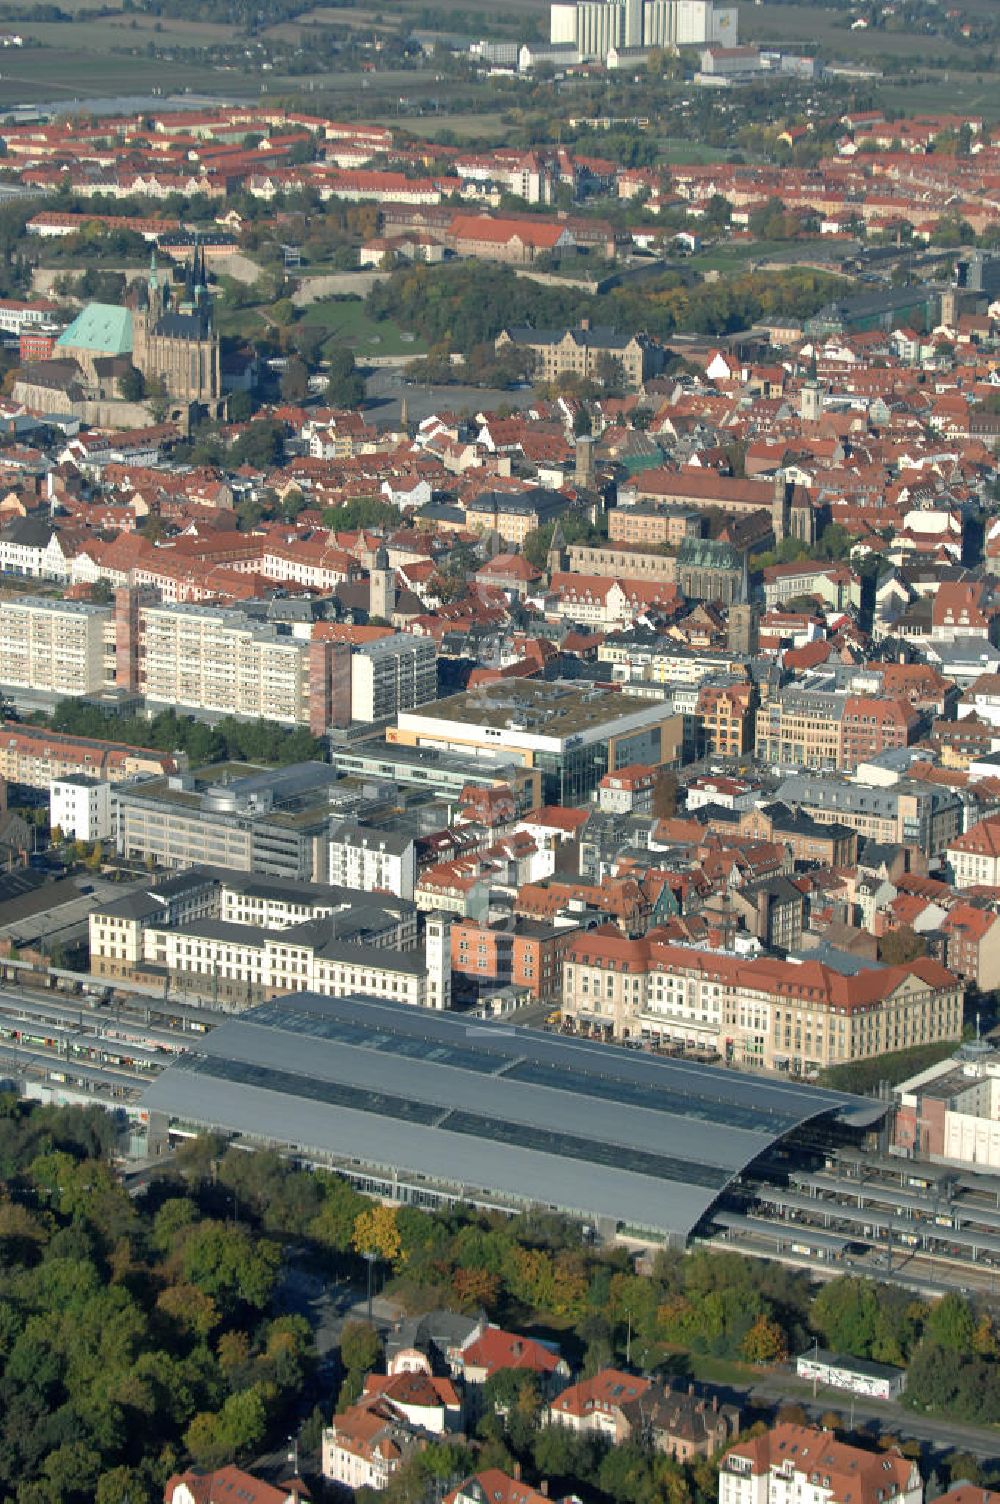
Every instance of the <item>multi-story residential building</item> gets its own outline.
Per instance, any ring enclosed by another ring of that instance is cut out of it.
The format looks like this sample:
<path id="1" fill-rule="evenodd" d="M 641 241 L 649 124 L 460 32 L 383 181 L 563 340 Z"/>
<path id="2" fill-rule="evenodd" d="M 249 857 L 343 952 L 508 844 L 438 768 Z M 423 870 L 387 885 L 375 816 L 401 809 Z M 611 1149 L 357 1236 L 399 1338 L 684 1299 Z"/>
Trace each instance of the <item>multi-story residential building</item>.
<path id="1" fill-rule="evenodd" d="M 802 773 L 784 779 L 775 795 L 783 803 L 801 810 L 818 823 L 835 823 L 851 827 L 861 837 L 877 842 L 913 846 L 927 856 L 936 856 L 944 852 L 963 827 L 963 806 L 959 797 L 947 787 L 905 778 L 889 786 L 880 786 L 836 777 Z"/>
<path id="2" fill-rule="evenodd" d="M 783 845 L 794 862 L 832 866 L 852 865 L 857 859 L 858 837 L 848 826 L 832 822 L 822 824 L 800 810 L 794 811 L 780 801 L 758 804 L 738 817 L 737 827 L 740 834 Z M 732 830 L 732 824 L 717 824 L 711 819 L 709 824 L 724 831 Z"/>
<path id="3" fill-rule="evenodd" d="M 119 785 L 112 793 L 117 852 L 130 860 L 174 869 L 203 864 L 303 881 L 324 881 L 328 873 L 329 790 L 337 778 L 336 771 L 324 764 L 309 762 L 272 770 L 243 765 L 219 765 L 194 773 L 184 773 Z"/>
<path id="4" fill-rule="evenodd" d="M 940 928 L 946 939 L 945 959 L 949 969 L 967 980 L 981 992 L 990 991 L 1000 986 L 1000 917 L 992 909 L 961 902 L 953 904 L 941 922 Z"/>
<path id="5" fill-rule="evenodd" d="M 840 1442 L 830 1431 L 783 1422 L 761 1436 L 736 1444 L 723 1457 L 719 1475 L 718 1504 L 811 1504 L 923 1504 L 923 1486 L 917 1464 L 895 1450 L 871 1452 Z"/>
<path id="6" fill-rule="evenodd" d="M 233 1465 L 228 1465 L 206 1472 L 195 1470 L 173 1475 L 166 1482 L 163 1495 L 164 1504 L 226 1504 L 227 1500 L 238 1498 L 245 1504 L 301 1504 L 302 1496 L 297 1486 L 290 1489 L 275 1487 Z"/>
<path id="7" fill-rule="evenodd" d="M 785 875 L 778 874 L 730 891 L 730 900 L 736 913 L 743 917 L 748 932 L 760 940 L 768 950 L 793 951 L 801 944 L 805 912 L 805 897 L 799 887 Z"/>
<path id="8" fill-rule="evenodd" d="M 331 1425 L 322 1431 L 321 1468 L 323 1476 L 328 1482 L 353 1493 L 363 1488 L 381 1492 L 387 1487 L 392 1476 L 417 1447 L 419 1439 L 399 1411 L 387 1400 L 374 1395 L 333 1416 Z"/>
<path id="9" fill-rule="evenodd" d="M 700 719 L 705 755 L 740 756 L 752 752 L 754 743 L 754 725 L 757 696 L 756 687 L 746 682 L 732 682 L 727 684 L 704 683 L 700 686 L 696 702 L 696 714 Z"/>
<path id="10" fill-rule="evenodd" d="M 529 533 L 554 521 L 567 512 L 569 504 L 561 493 L 537 486 L 518 491 L 488 491 L 480 494 L 465 505 L 465 526 L 473 532 L 496 532 L 507 543 L 521 546 Z"/>
<path id="11" fill-rule="evenodd" d="M 746 670 L 746 655 L 729 651 L 697 650 L 680 646 L 667 637 L 643 628 L 632 629 L 608 635 L 598 648 L 598 661 L 610 665 L 612 678 L 621 683 L 637 682 L 657 684 L 675 690 L 679 687 L 695 687 L 711 675 L 729 675 L 744 678 Z"/>
<path id="12" fill-rule="evenodd" d="M 297 638 L 286 624 L 262 622 L 237 609 L 195 604 L 139 606 L 138 688 L 151 708 L 175 707 L 183 711 L 266 719 L 290 726 L 309 724 L 308 643 Z"/>
<path id="13" fill-rule="evenodd" d="M 881 699 L 871 696 L 849 695 L 845 702 L 842 723 L 842 742 L 839 766 L 850 771 L 866 760 L 889 750 L 908 746 L 917 739 L 920 729 L 920 718 L 917 712 L 907 701 L 900 699 Z"/>
<path id="14" fill-rule="evenodd" d="M 554 1425 L 619 1444 L 634 1439 L 649 1440 L 656 1450 L 684 1463 L 697 1456 L 711 1456 L 737 1437 L 740 1427 L 739 1408 L 696 1395 L 693 1385 L 681 1390 L 651 1379 L 608 1368 L 563 1390 L 544 1410 L 544 1423 Z"/>
<path id="15" fill-rule="evenodd" d="M 112 833 L 111 784 L 77 773 L 54 781 L 50 786 L 50 828 L 60 828 L 64 835 L 74 840 L 90 842 L 109 839 Z"/>
<path id="16" fill-rule="evenodd" d="M 527 990 L 536 1001 L 561 1001 L 563 954 L 576 932 L 573 926 L 555 925 L 523 917 L 492 924 L 485 920 L 460 918 L 451 923 L 451 968 L 472 983 L 487 987 L 513 985 Z"/>
<path id="17" fill-rule="evenodd" d="M 177 771 L 175 756 L 155 749 L 132 747 L 122 743 L 79 737 L 13 722 L 0 722 L 0 774 L 8 783 L 36 789 L 47 789 L 54 780 L 83 775 L 111 782 L 143 776 L 165 775 Z"/>
<path id="18" fill-rule="evenodd" d="M 1000 816 L 990 816 L 980 821 L 964 834 L 955 836 L 947 845 L 947 859 L 951 867 L 955 886 L 961 889 L 977 886 L 1000 887 Z"/>
<path id="19" fill-rule="evenodd" d="M 660 704 L 646 702 L 628 694 L 587 689 L 568 681 L 541 682 L 508 680 L 447 698 L 423 709 L 400 713 L 397 726 L 386 731 L 388 742 L 455 752 L 473 749 L 487 754 L 502 751 L 505 757 L 541 772 L 542 803 L 572 806 L 585 801 L 605 774 L 635 762 L 653 766 L 679 763 L 683 738 L 683 721 Z"/>
<path id="20" fill-rule="evenodd" d="M 546 1407 L 544 1417 L 546 1425 L 562 1427 L 580 1434 L 595 1436 L 613 1444 L 619 1444 L 631 1438 L 632 1427 L 626 1414 L 626 1406 L 644 1397 L 652 1387 L 652 1379 L 611 1368 L 604 1368 L 589 1378 L 585 1378 L 563 1390 Z"/>
<path id="21" fill-rule="evenodd" d="M 564 960 L 563 1016 L 583 1032 L 619 1039 L 644 1038 L 715 1050 L 737 1065 L 806 1074 L 846 1061 L 867 1058 L 920 1044 L 961 1037 L 964 984 L 938 962 L 924 957 L 900 967 L 877 967 L 846 975 L 816 961 L 785 961 L 770 957 L 747 959 L 664 943 L 652 933 L 638 940 L 591 932 L 577 937 L 568 947 Z"/>
<path id="22" fill-rule="evenodd" d="M 512 1477 L 498 1469 L 486 1469 L 466 1480 L 444 1497 L 443 1504 L 549 1504 L 548 1494 L 532 1487 L 518 1477 Z"/>
<path id="23" fill-rule="evenodd" d="M 64 551 L 57 528 L 46 518 L 26 516 L 15 518 L 0 529 L 0 573 L 39 579 L 68 580 L 70 576 L 70 563 Z"/>
<path id="24" fill-rule="evenodd" d="M 597 791 L 598 803 L 601 810 L 612 814 L 625 813 L 648 814 L 652 811 L 653 794 L 657 779 L 656 770 L 647 766 L 636 764 L 608 773 L 600 780 Z"/>
<path id="25" fill-rule="evenodd" d="M 96 695 L 115 686 L 112 616 L 109 607 L 28 595 L 5 601 L 0 616 L 0 689 L 17 702 L 34 706 L 67 696 Z"/>
<path id="26" fill-rule="evenodd" d="M 436 648 L 432 639 L 405 634 L 382 638 L 358 646 L 351 656 L 351 713 L 354 720 L 365 722 L 387 721 L 404 711 L 433 700 L 437 693 Z"/>
<path id="27" fill-rule="evenodd" d="M 772 695 L 757 717 L 756 754 L 763 761 L 783 766 L 795 765 L 831 771 L 841 769 L 852 770 L 859 763 L 886 750 L 908 746 L 919 735 L 920 721 L 917 713 L 907 700 L 846 693 L 834 688 L 791 685 Z"/>
<path id="28" fill-rule="evenodd" d="M 810 691 L 799 686 L 790 686 L 771 697 L 756 718 L 756 755 L 762 762 L 780 765 L 796 765 L 834 770 L 840 765 L 841 727 L 846 695 L 821 691 Z"/>
<path id="29" fill-rule="evenodd" d="M 388 892 L 412 901 L 417 873 L 415 840 L 410 836 L 345 822 L 331 828 L 329 847 L 329 880 L 333 884 L 356 889 L 360 892 Z"/>

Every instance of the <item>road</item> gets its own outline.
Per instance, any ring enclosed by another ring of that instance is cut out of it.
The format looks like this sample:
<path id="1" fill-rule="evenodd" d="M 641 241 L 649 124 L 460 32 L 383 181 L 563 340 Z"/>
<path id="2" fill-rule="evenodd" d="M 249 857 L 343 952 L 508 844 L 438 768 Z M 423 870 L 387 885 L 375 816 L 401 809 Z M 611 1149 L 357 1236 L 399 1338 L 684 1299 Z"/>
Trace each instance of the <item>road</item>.
<path id="1" fill-rule="evenodd" d="M 419 385 L 406 382 L 400 372 L 386 368 L 375 370 L 366 380 L 366 416 L 376 422 L 398 421 L 402 397 L 406 398 L 410 423 L 418 423 L 427 417 L 442 411 L 474 414 L 482 410 L 495 410 L 505 407 L 521 409 L 530 406 L 536 398 L 531 390 L 506 390 L 457 385 Z"/>
<path id="2" fill-rule="evenodd" d="M 853 1412 L 855 1426 L 870 1424 L 879 1431 L 886 1430 L 916 1439 L 936 1449 L 968 1451 L 983 1460 L 1000 1461 L 1000 1430 L 963 1424 L 952 1420 L 927 1417 L 893 1402 L 855 1398 Z M 841 1413 L 847 1418 L 851 1413 L 851 1396 L 842 1391 L 820 1388 L 815 1401 L 811 1398 L 811 1386 L 790 1376 L 786 1381 L 779 1378 L 763 1380 L 743 1393 L 749 1401 L 760 1407 L 794 1404 L 801 1406 L 813 1420 L 831 1411 Z"/>
<path id="3" fill-rule="evenodd" d="M 317 1402 L 326 1416 L 332 1414 L 336 1396 L 334 1388 L 337 1378 L 337 1356 L 343 1324 L 350 1319 L 368 1320 L 366 1291 L 345 1281 L 326 1279 L 294 1263 L 286 1263 L 275 1296 L 275 1306 L 280 1313 L 302 1315 L 310 1324 L 318 1359 L 316 1378 L 300 1398 L 296 1414 L 297 1423 L 287 1442 L 255 1459 L 250 1471 L 274 1484 L 287 1479 L 293 1469 L 288 1455 L 293 1452 L 295 1439 Z M 398 1317 L 401 1309 L 397 1303 L 378 1294 L 372 1301 L 372 1321 L 379 1331 L 384 1333 Z M 300 1450 L 299 1468 L 302 1473 L 319 1473 L 319 1458 Z"/>

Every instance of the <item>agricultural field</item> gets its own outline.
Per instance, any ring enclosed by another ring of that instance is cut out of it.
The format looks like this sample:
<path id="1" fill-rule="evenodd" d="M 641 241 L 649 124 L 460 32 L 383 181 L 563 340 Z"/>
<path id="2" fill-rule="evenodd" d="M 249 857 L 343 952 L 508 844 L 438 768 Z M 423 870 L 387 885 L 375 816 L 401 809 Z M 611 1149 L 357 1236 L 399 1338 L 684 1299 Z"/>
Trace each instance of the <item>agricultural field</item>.
<path id="1" fill-rule="evenodd" d="M 891 57 L 902 62 L 926 62 L 930 51 L 934 61 L 945 63 L 949 57 L 968 55 L 970 49 L 938 36 L 931 37 L 900 30 L 851 30 L 846 12 L 809 4 L 744 4 L 739 5 L 740 41 L 780 44 L 789 51 L 799 47 L 810 53 L 818 51 L 827 60 L 846 58 L 871 61 Z"/>
<path id="2" fill-rule="evenodd" d="M 240 75 L 210 68 L 140 55 L 83 50 L 67 47 L 46 47 L 0 53 L 0 106 L 53 100 L 149 93 L 256 93 L 258 89 L 246 80 L 239 86 Z M 59 28 L 69 43 L 70 27 Z"/>

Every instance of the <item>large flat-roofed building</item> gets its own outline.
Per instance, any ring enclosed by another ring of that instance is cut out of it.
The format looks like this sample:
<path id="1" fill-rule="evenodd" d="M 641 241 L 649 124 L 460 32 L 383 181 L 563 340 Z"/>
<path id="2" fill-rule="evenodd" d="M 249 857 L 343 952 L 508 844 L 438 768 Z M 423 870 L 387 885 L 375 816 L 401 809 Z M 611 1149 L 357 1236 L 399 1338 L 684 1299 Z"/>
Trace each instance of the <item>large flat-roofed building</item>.
<path id="1" fill-rule="evenodd" d="M 110 607 L 79 602 L 24 595 L 17 599 L 4 601 L 0 613 L 0 688 L 18 703 L 40 704 L 64 697 L 97 694 L 115 685 L 113 621 Z"/>
<path id="2" fill-rule="evenodd" d="M 331 745 L 330 765 L 344 777 L 390 781 L 405 787 L 425 788 L 442 796 L 458 796 L 468 787 L 484 790 L 509 786 L 520 808 L 536 808 L 542 803 L 540 774 L 506 758 L 501 747 L 492 757 L 475 751 L 452 754 L 427 747 L 366 740 L 354 746 Z"/>
<path id="3" fill-rule="evenodd" d="M 451 752 L 494 755 L 498 752 L 541 774 L 543 802 L 575 806 L 588 798 L 606 773 L 636 763 L 652 766 L 679 764 L 683 742 L 683 719 L 657 702 L 652 703 L 624 693 L 587 688 L 565 681 L 542 683 L 508 680 L 446 698 L 431 707 L 399 714 L 397 726 L 387 732 L 387 741 Z"/>
<path id="4" fill-rule="evenodd" d="M 329 789 L 338 778 L 335 770 L 319 762 L 306 762 L 275 770 L 237 764 L 215 766 L 196 772 L 146 780 L 116 787 L 113 798 L 117 850 L 124 858 L 174 868 L 204 864 L 298 880 L 321 880 L 326 874 L 330 816 Z"/>
<path id="5" fill-rule="evenodd" d="M 220 1025 L 145 1090 L 142 1106 L 165 1113 L 177 1127 L 216 1129 L 294 1151 L 299 1158 L 335 1166 L 366 1190 L 418 1206 L 458 1200 L 515 1210 L 531 1204 L 582 1218 L 608 1239 L 627 1227 L 682 1246 L 732 1181 L 779 1139 L 817 1118 L 836 1119 L 842 1130 L 862 1131 L 882 1116 L 885 1105 L 788 1081 L 771 1081 L 516 1028 L 504 1029 L 374 999 L 326 998 L 303 992 L 276 999 Z"/>

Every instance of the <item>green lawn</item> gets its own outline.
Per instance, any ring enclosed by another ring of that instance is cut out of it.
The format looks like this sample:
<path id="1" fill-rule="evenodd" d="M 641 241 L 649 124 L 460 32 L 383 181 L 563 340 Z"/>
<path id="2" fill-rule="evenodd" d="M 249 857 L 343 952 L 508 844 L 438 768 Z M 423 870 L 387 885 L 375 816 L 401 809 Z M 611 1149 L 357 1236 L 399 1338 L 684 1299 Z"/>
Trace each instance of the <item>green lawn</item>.
<path id="1" fill-rule="evenodd" d="M 726 149 L 716 148 L 696 141 L 667 137 L 658 142 L 660 158 L 666 164 L 675 163 L 679 165 L 700 165 L 724 161 L 729 154 Z"/>
<path id="2" fill-rule="evenodd" d="M 818 252 L 827 253 L 830 248 L 829 243 L 821 238 L 796 242 L 757 240 L 733 243 L 723 242 L 689 258 L 689 263 L 692 268 L 699 271 L 715 270 L 725 272 L 743 269 L 749 264 L 774 257 L 779 258 L 789 265 L 812 261 Z"/>
<path id="3" fill-rule="evenodd" d="M 375 321 L 369 317 L 360 299 L 346 298 L 319 302 L 309 305 L 303 316 L 303 322 L 309 325 L 318 325 L 330 331 L 327 343 L 346 345 L 360 355 L 372 357 L 406 355 L 417 356 L 426 353 L 426 344 L 418 335 L 409 340 L 402 338 L 406 332 L 390 321 Z"/>

